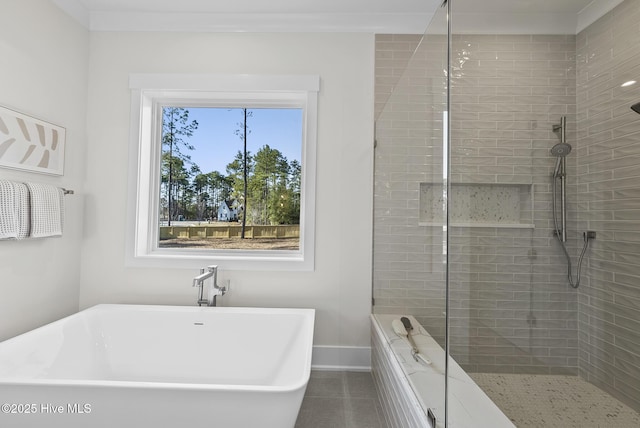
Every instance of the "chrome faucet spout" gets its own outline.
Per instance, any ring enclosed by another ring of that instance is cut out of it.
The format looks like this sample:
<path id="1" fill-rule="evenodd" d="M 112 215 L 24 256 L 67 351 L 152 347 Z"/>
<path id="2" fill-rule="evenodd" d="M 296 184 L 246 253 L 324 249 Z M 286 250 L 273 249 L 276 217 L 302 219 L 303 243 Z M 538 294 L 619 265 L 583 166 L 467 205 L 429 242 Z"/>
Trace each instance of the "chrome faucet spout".
<path id="1" fill-rule="evenodd" d="M 201 271 L 200 275 L 193 278 L 193 285 L 194 287 L 202 285 L 206 279 L 214 277 L 214 284 L 218 283 L 217 282 L 217 265 L 211 265 L 206 268 L 206 271 L 203 267 L 200 271 Z"/>
<path id="2" fill-rule="evenodd" d="M 200 287 L 199 296 L 197 302 L 199 306 L 205 305 L 210 306 L 216 306 L 216 296 L 222 296 L 227 292 L 226 287 L 219 287 L 217 283 L 217 275 L 218 265 L 211 265 L 206 268 L 202 268 L 199 275 L 193 278 L 193 287 Z M 210 278 L 213 278 L 210 290 L 212 292 L 206 298 L 204 297 L 205 281 Z M 212 295 L 212 299 L 208 297 Z"/>

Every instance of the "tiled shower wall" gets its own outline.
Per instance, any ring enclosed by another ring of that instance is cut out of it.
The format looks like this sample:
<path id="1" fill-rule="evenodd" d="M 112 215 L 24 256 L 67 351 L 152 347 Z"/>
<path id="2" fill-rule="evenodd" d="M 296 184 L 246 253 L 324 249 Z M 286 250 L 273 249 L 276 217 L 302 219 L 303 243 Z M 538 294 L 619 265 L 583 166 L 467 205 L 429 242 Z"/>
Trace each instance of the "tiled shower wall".
<path id="1" fill-rule="evenodd" d="M 384 109 L 394 88 L 402 77 L 412 56 L 421 39 L 421 35 L 377 35 L 376 40 L 375 87 L 375 117 L 378 118 Z"/>
<path id="2" fill-rule="evenodd" d="M 454 183 L 492 183 L 528 185 L 532 200 L 529 206 L 521 206 L 521 226 L 451 228 L 450 251 L 452 310 L 452 354 L 470 371 L 533 373 L 575 372 L 577 357 L 576 291 L 568 285 L 566 277 L 567 264 L 552 229 L 551 177 L 555 161 L 548 150 L 560 140 L 552 128 L 563 116 L 567 116 L 567 137 L 571 140 L 575 134 L 575 38 L 571 36 L 515 35 L 493 35 L 471 36 L 454 36 L 454 55 L 452 91 L 452 141 L 451 178 Z M 570 254 L 574 254 L 577 235 L 575 224 L 575 156 L 567 159 L 569 203 L 568 244 Z"/>
<path id="3" fill-rule="evenodd" d="M 420 183 L 437 182 L 437 172 L 442 177 L 441 166 L 431 164 L 442 157 L 442 114 L 446 101 L 446 82 L 442 72 L 446 63 L 446 37 L 441 37 L 422 42 L 419 49 L 413 55 L 421 36 L 379 35 L 376 39 L 376 101 L 383 100 L 376 122 L 374 219 L 374 312 L 415 315 L 422 325 L 429 326 L 431 334 L 442 342 L 444 338 L 444 315 L 445 304 L 444 259 L 442 253 L 442 230 L 420 226 Z M 392 94 L 388 83 L 396 84 Z M 410 62 L 406 55 L 412 53 Z"/>
<path id="4" fill-rule="evenodd" d="M 589 256 L 588 280 L 579 290 L 579 366 L 581 375 L 629 404 L 640 411 L 640 116 L 631 110 L 630 106 L 640 101 L 640 1 L 627 0 L 577 36 L 577 105 L 578 143 L 577 148 L 579 177 L 578 184 L 578 221 L 581 229 L 597 231 L 597 237 Z M 621 88 L 622 82 L 637 80 L 637 84 Z"/>
<path id="5" fill-rule="evenodd" d="M 469 371 L 532 373 L 577 372 L 577 293 L 566 282 L 566 262 L 552 232 L 551 199 L 551 175 L 556 160 L 549 155 L 550 148 L 560 140 L 551 129 L 565 115 L 568 119 L 568 138 L 575 138 L 575 36 L 541 36 L 466 35 L 454 37 L 452 86 L 451 179 L 456 188 L 452 195 L 455 221 L 449 232 L 449 257 L 451 296 L 451 335 L 452 355 Z M 426 186 L 433 186 L 442 175 L 442 140 L 426 138 L 422 141 L 401 137 L 398 129 L 407 126 L 409 135 L 424 137 L 425 129 L 439 129 L 442 125 L 426 105 L 422 105 L 423 122 L 418 121 L 419 111 L 411 111 L 411 117 L 401 115 L 411 94 L 433 90 L 433 80 L 419 75 L 427 63 L 430 68 L 426 76 L 441 76 L 444 65 L 441 50 L 445 45 L 429 35 L 420 46 L 397 90 L 390 98 L 377 123 L 374 289 L 376 313 L 413 313 L 439 341 L 443 338 L 444 274 L 441 226 L 426 225 L 420 219 L 420 181 Z M 521 221 L 501 220 L 484 223 L 478 221 L 478 197 L 498 201 L 509 188 L 524 194 L 515 207 L 498 207 L 490 216 L 494 220 L 501 210 L 515 210 Z M 575 156 L 568 159 L 568 169 L 574 173 L 569 180 L 569 251 L 575 255 L 578 235 L 575 226 Z"/>
<path id="6" fill-rule="evenodd" d="M 532 220 L 535 227 L 450 227 L 449 261 L 451 269 L 452 352 L 457 361 L 470 371 L 546 373 L 579 371 L 581 375 L 640 410 L 640 184 L 640 117 L 628 108 L 640 100 L 640 84 L 621 89 L 620 83 L 640 77 L 640 1 L 627 0 L 577 36 L 455 36 L 452 93 L 452 179 L 454 183 L 496 183 L 533 184 L 533 212 L 521 216 Z M 401 79 L 397 76 L 402 61 L 392 61 L 396 49 L 402 57 L 417 44 L 417 39 L 386 35 L 377 37 L 377 138 L 375 183 L 374 280 L 375 313 L 413 313 L 441 342 L 444 335 L 444 262 L 441 227 L 423 225 L 420 216 L 420 184 L 437 183 L 441 172 L 441 121 L 433 111 L 442 110 L 444 42 L 431 37 L 422 43 Z M 568 119 L 568 141 L 574 149 L 567 159 L 569 196 L 569 250 L 573 258 L 574 275 L 584 230 L 598 232 L 583 262 L 582 283 L 576 292 L 566 283 L 566 262 L 552 231 L 550 176 L 555 162 L 548 151 L 559 139 L 550 129 L 565 114 Z M 390 96 L 388 83 L 400 81 L 394 93 Z"/>

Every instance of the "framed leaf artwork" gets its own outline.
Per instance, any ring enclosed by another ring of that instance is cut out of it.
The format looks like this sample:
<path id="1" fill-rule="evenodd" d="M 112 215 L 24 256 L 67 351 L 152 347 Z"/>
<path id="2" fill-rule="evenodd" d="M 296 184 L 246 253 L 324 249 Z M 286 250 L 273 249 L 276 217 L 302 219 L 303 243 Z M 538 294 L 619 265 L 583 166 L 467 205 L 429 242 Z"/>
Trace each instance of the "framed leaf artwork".
<path id="1" fill-rule="evenodd" d="M 4 107 L 0 106 L 0 167 L 22 170 L 55 175 L 64 175 L 64 157 L 66 132 L 65 128 L 50 123 Z"/>

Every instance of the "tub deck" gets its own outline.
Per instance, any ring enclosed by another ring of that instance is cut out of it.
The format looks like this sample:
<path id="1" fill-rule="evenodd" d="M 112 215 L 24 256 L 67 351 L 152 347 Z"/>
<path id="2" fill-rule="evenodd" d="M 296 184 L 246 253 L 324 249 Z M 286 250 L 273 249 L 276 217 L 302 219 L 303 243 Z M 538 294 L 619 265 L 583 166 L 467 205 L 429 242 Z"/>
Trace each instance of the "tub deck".
<path id="1" fill-rule="evenodd" d="M 445 351 L 417 321 L 414 317 L 408 316 L 414 328 L 413 338 L 421 353 L 433 363 L 428 365 L 415 361 L 411 354 L 411 348 L 407 340 L 396 335 L 391 324 L 394 319 L 399 319 L 402 315 L 371 314 L 374 349 L 374 378 L 378 379 L 379 390 L 389 389 L 380 385 L 394 385 L 395 391 L 387 391 L 387 400 L 381 399 L 389 417 L 393 417 L 394 407 L 404 408 L 398 415 L 399 419 L 405 418 L 405 427 L 428 427 L 427 411 L 431 409 L 436 418 L 437 428 L 444 427 L 445 375 Z M 515 428 L 515 426 L 460 366 L 450 357 L 449 362 L 449 426 L 459 428 Z M 389 400 L 401 395 L 406 395 L 402 403 L 393 403 Z M 376 373 L 376 365 L 381 365 L 386 373 Z"/>

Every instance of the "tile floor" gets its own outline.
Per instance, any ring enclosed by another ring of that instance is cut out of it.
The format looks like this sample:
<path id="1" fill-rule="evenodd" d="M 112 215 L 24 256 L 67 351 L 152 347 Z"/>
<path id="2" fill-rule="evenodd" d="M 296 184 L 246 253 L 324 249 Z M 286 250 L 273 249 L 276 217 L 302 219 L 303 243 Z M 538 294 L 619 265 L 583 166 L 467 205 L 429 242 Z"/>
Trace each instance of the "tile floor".
<path id="1" fill-rule="evenodd" d="M 313 371 L 306 392 L 295 428 L 388 428 L 381 410 L 371 372 L 349 372 Z"/>
<path id="2" fill-rule="evenodd" d="M 477 373 L 469 373 L 474 380 L 519 428 L 623 428 L 640 427 L 640 414 L 612 397 L 605 392 L 576 376 L 548 375 L 520 375 Z M 371 374 L 367 372 L 312 371 L 307 389 L 295 428 L 388 428 L 383 416 Z"/>
<path id="3" fill-rule="evenodd" d="M 533 375 L 468 373 L 474 380 L 514 423 L 519 428 L 631 428 L 640 427 L 640 414 L 600 389 L 576 376 L 550 375 Z"/>

